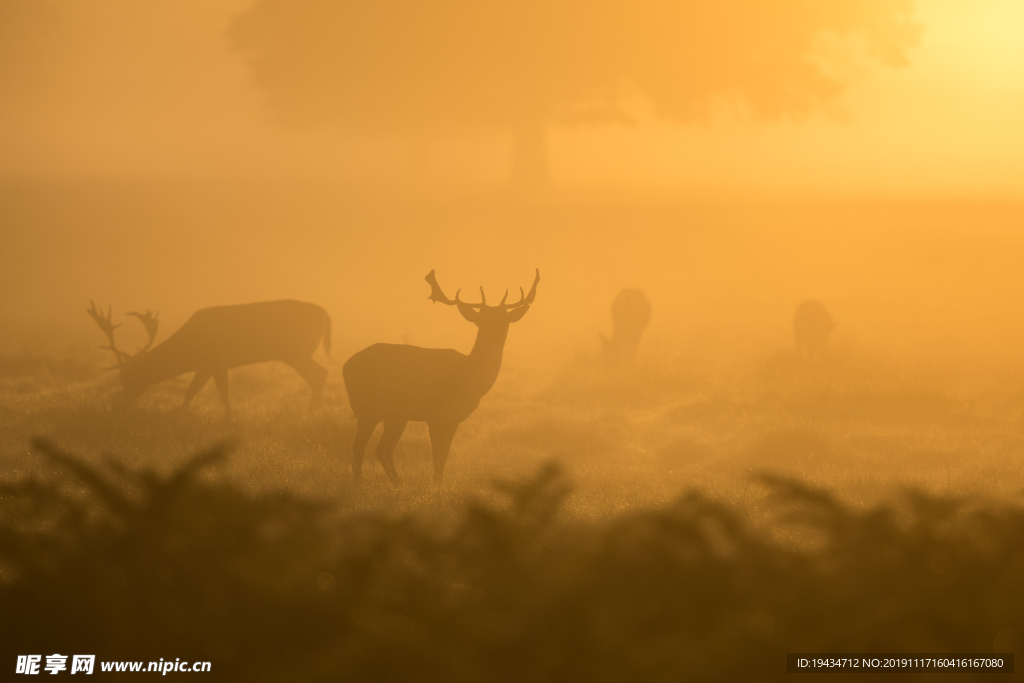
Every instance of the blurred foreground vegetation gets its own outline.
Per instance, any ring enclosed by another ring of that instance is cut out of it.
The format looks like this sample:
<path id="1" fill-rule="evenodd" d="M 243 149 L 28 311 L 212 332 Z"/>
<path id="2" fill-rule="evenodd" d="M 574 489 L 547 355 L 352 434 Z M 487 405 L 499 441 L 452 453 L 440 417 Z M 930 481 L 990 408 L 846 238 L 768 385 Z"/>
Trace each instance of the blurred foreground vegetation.
<path id="1" fill-rule="evenodd" d="M 245 492 L 225 478 L 205 476 L 229 457 L 227 445 L 213 446 L 166 474 L 126 467 L 113 459 L 96 466 L 38 438 L 33 447 L 54 476 L 25 478 L 0 487 L 0 640 L 11 661 L 16 653 L 96 653 L 102 660 L 210 659 L 216 680 L 491 681 L 782 680 L 787 651 L 965 652 L 1019 651 L 1024 620 L 1024 509 L 1007 503 L 985 503 L 915 492 L 871 508 L 853 509 L 828 494 L 780 476 L 759 476 L 778 520 L 772 533 L 752 528 L 735 508 L 693 491 L 668 504 L 589 521 L 559 514 L 572 484 L 555 463 L 518 482 L 497 482 L 491 499 L 466 502 L 445 528 L 413 517 L 374 512 L 339 515 L 331 506 L 287 492 Z"/>

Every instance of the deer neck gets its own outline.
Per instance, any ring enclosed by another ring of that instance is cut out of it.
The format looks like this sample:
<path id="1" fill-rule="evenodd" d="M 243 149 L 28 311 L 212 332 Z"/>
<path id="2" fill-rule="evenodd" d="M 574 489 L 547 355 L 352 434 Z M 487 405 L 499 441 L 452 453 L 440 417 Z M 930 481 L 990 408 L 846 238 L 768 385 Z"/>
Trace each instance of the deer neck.
<path id="1" fill-rule="evenodd" d="M 474 346 L 468 357 L 470 370 L 467 389 L 480 396 L 487 393 L 496 381 L 500 370 L 504 346 L 508 330 L 490 331 L 482 327 L 478 332 Z"/>

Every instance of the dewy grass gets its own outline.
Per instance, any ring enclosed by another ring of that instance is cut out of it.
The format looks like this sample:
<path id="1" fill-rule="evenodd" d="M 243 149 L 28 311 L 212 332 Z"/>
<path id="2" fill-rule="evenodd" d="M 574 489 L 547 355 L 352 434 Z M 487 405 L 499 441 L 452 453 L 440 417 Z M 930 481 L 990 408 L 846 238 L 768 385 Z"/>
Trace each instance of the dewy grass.
<path id="1" fill-rule="evenodd" d="M 842 357 L 810 367 L 782 355 L 719 373 L 690 371 L 699 364 L 684 359 L 612 374 L 582 363 L 569 363 L 551 372 L 546 383 L 526 383 L 513 365 L 458 432 L 440 494 L 453 504 L 469 495 L 486 495 L 493 478 L 524 476 L 548 460 L 558 460 L 575 484 L 568 510 L 589 519 L 666 502 L 683 490 L 698 489 L 715 499 L 749 509 L 752 501 L 751 474 L 768 471 L 794 476 L 858 504 L 881 501 L 909 485 L 931 492 L 1015 499 L 1024 488 L 1024 462 L 1014 456 L 1020 444 L 1017 393 L 1003 382 L 967 381 L 869 359 Z M 398 488 L 383 484 L 381 468 L 371 454 L 366 463 L 366 487 L 354 488 L 349 468 L 354 423 L 337 372 L 328 377 L 324 411 L 308 410 L 308 389 L 288 368 L 266 365 L 234 371 L 237 416 L 226 422 L 212 390 L 200 394 L 188 412 L 178 408 L 187 377 L 155 387 L 130 409 L 116 409 L 117 377 L 103 374 L 85 382 L 41 383 L 27 391 L 0 384 L 0 415 L 4 416 L 0 451 L 8 465 L 0 478 L 13 481 L 39 471 L 39 461 L 27 454 L 30 437 L 42 434 L 94 461 L 109 453 L 127 464 L 167 472 L 202 447 L 220 438 L 233 437 L 238 450 L 220 475 L 251 491 L 280 490 L 334 502 L 346 509 L 393 514 L 437 511 L 437 489 L 430 480 L 430 449 L 425 426 L 411 422 L 396 451 L 395 460 L 407 474 Z"/>

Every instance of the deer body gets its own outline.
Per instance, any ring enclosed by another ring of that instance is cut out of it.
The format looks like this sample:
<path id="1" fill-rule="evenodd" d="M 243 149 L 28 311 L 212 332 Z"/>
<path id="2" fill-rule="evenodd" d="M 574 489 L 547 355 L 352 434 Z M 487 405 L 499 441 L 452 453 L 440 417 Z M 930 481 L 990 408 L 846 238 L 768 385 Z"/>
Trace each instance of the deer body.
<path id="1" fill-rule="evenodd" d="M 182 327 L 160 344 L 130 357 L 113 348 L 112 325 L 110 329 L 111 348 L 118 355 L 120 372 L 126 400 L 131 402 L 153 384 L 191 372 L 196 373 L 186 392 L 184 406 L 188 406 L 197 392 L 213 377 L 228 415 L 230 411 L 227 370 L 257 362 L 280 361 L 292 366 L 312 387 L 315 402 L 321 397 L 327 370 L 311 359 L 321 340 L 328 355 L 331 347 L 330 319 L 325 310 L 317 305 L 293 300 L 212 307 L 197 311 Z M 151 344 L 156 331 L 155 323 L 151 332 Z"/>
<path id="2" fill-rule="evenodd" d="M 629 364 L 635 361 L 640 340 L 651 320 L 651 306 L 643 291 L 636 289 L 624 289 L 616 297 L 611 308 L 613 324 L 613 334 L 611 339 L 601 335 L 606 363 L 612 367 L 621 363 Z"/>
<path id="3" fill-rule="evenodd" d="M 378 458 L 392 482 L 398 479 L 393 462 L 393 452 L 408 421 L 427 422 L 432 447 L 435 479 L 440 481 L 453 438 L 459 424 L 472 414 L 498 377 L 509 324 L 518 321 L 527 311 L 534 298 L 539 274 L 529 295 L 516 304 L 490 307 L 485 304 L 471 305 L 444 297 L 431 272 L 427 279 L 434 289 L 431 299 L 458 306 L 463 316 L 478 326 L 477 340 L 469 355 L 450 349 L 428 349 L 407 345 L 375 344 L 353 355 L 343 366 L 343 375 L 352 409 L 357 421 L 357 432 L 353 445 L 353 472 L 357 482 L 361 476 L 361 466 L 367 444 L 378 424 L 384 422 L 384 431 L 375 451 Z"/>
<path id="4" fill-rule="evenodd" d="M 354 355 L 344 366 L 343 374 L 354 411 L 369 416 L 427 422 L 441 420 L 462 422 L 478 407 L 480 400 L 494 384 L 500 369 L 501 353 L 499 348 L 496 362 L 482 362 L 480 358 L 450 349 L 428 349 L 407 345 L 375 344 Z"/>

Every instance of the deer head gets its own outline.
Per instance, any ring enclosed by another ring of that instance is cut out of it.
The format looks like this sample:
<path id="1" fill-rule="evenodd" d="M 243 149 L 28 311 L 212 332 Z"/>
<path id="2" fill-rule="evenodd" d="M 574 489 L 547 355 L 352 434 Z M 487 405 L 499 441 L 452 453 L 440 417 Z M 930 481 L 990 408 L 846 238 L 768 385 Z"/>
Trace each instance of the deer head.
<path id="1" fill-rule="evenodd" d="M 486 296 L 482 286 L 480 290 L 482 299 L 480 303 L 469 303 L 461 301 L 459 297 L 462 289 L 458 290 L 454 299 L 446 297 L 437 282 L 434 269 L 424 278 L 431 286 L 431 293 L 428 300 L 456 306 L 463 317 L 480 328 L 481 332 L 499 335 L 503 340 L 510 324 L 519 321 L 528 311 L 536 296 L 537 285 L 540 279 L 538 267 L 530 293 L 526 295 L 520 286 L 521 297 L 519 301 L 506 305 L 508 289 L 498 305 L 490 306 L 486 304 Z"/>

